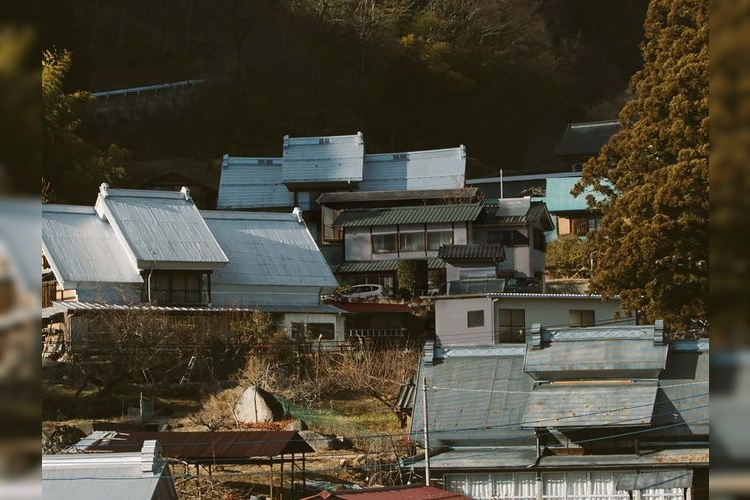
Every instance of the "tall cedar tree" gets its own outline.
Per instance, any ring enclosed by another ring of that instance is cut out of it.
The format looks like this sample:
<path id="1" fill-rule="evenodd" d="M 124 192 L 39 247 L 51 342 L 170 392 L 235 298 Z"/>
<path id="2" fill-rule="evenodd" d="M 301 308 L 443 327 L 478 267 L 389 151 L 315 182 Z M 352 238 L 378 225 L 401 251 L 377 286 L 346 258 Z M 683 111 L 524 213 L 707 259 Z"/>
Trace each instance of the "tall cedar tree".
<path id="1" fill-rule="evenodd" d="M 632 98 L 623 106 L 619 119 L 623 130 L 612 138 L 597 157 L 593 158 L 584 166 L 582 180 L 573 192 L 579 195 L 587 185 L 606 195 L 606 200 L 598 203 L 602 211 L 602 229 L 593 239 L 596 263 L 591 284 L 593 290 L 608 295 L 620 294 L 626 306 L 639 310 L 645 323 L 662 318 L 675 333 L 688 331 L 707 322 L 708 269 L 708 70 L 708 5 L 702 0 L 652 0 L 647 13 L 642 51 L 645 67 L 632 77 L 629 88 Z M 589 204 L 597 204 L 590 196 Z"/>

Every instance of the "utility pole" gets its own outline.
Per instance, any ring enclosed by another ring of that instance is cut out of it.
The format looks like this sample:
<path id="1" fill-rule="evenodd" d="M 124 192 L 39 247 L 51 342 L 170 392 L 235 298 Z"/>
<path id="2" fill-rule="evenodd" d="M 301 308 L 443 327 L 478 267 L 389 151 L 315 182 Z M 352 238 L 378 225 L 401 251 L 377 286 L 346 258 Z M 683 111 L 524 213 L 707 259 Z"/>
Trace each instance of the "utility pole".
<path id="1" fill-rule="evenodd" d="M 427 398 L 427 379 L 426 376 L 423 380 L 423 412 L 424 438 L 425 460 L 425 477 L 426 485 L 430 486 L 430 468 L 429 445 L 428 417 Z"/>

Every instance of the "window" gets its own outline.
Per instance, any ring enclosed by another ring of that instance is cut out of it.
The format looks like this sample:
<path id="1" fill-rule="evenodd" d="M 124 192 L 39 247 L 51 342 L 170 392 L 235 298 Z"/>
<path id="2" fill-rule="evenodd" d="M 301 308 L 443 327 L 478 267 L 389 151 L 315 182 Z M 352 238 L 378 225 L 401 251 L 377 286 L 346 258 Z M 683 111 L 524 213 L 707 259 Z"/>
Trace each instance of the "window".
<path id="1" fill-rule="evenodd" d="M 448 245 L 452 244 L 453 240 L 453 231 L 438 231 L 434 232 L 427 232 L 428 250 L 437 250 L 443 245 Z"/>
<path id="2" fill-rule="evenodd" d="M 595 314 L 594 310 L 569 310 L 570 326 L 573 327 L 584 327 L 595 326 Z"/>
<path id="3" fill-rule="evenodd" d="M 400 245 L 399 250 L 402 252 L 409 252 L 424 251 L 424 232 L 418 232 L 416 233 L 401 233 L 399 236 L 399 243 Z"/>
<path id="4" fill-rule="evenodd" d="M 393 253 L 397 252 L 397 243 L 396 234 L 372 234 L 372 252 L 376 254 L 385 253 Z"/>
<path id="5" fill-rule="evenodd" d="M 320 338 L 322 340 L 335 340 L 335 325 L 332 323 L 314 323 L 292 322 L 292 337 L 299 340 L 316 341 Z"/>
<path id="6" fill-rule="evenodd" d="M 192 304 L 207 304 L 209 300 L 208 274 L 203 272 L 181 271 L 153 271 L 149 281 L 148 271 L 144 271 L 144 300 L 148 300 L 148 292 L 146 288 L 150 280 L 151 288 L 151 301 L 159 305 Z"/>
<path id="7" fill-rule="evenodd" d="M 467 311 L 467 324 L 468 328 L 480 327 L 484 326 L 484 310 L 475 310 L 473 311 Z"/>
<path id="8" fill-rule="evenodd" d="M 496 343 L 517 342 L 525 342 L 525 309 L 498 309 L 498 330 Z"/>

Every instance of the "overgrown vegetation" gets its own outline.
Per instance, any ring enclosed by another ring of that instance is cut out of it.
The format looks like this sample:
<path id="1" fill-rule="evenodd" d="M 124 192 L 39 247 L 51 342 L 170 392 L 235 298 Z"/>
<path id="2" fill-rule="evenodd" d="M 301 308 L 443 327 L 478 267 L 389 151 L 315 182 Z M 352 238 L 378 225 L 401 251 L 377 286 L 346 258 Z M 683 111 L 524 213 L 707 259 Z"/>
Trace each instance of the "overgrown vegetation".
<path id="1" fill-rule="evenodd" d="M 552 278 L 589 278 L 593 259 L 587 240 L 582 240 L 576 234 L 562 235 L 557 239 L 547 244 L 546 251 L 546 268 Z"/>
<path id="2" fill-rule="evenodd" d="M 640 311 L 644 320 L 664 319 L 671 328 L 682 335 L 702 330 L 707 326 L 708 278 L 708 226 L 709 214 L 708 161 L 709 148 L 708 135 L 708 5 L 698 0 L 653 0 L 649 6 L 645 26 L 645 41 L 642 46 L 644 68 L 633 76 L 630 83 L 631 98 L 620 112 L 621 132 L 613 136 L 600 154 L 584 165 L 582 182 L 574 191 L 580 193 L 587 185 L 605 196 L 604 201 L 596 202 L 590 197 L 588 201 L 602 211 L 601 230 L 591 236 L 592 250 L 599 252 L 591 283 L 591 290 L 608 295 L 620 294 L 625 307 Z"/>

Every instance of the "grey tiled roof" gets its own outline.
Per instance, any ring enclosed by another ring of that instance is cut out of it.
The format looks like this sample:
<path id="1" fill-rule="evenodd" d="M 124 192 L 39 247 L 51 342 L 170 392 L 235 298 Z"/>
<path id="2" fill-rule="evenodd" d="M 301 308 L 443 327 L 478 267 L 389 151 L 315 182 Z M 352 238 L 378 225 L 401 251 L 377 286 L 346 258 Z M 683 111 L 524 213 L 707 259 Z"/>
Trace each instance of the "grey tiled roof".
<path id="1" fill-rule="evenodd" d="M 336 227 L 354 227 L 391 226 L 407 224 L 418 224 L 464 222 L 474 221 L 482 211 L 482 205 L 476 204 L 458 204 L 454 205 L 416 206 L 372 209 L 366 210 L 344 210 L 332 225 Z"/>
<path id="2" fill-rule="evenodd" d="M 438 251 L 438 257 L 445 260 L 492 260 L 497 262 L 505 260 L 505 254 L 503 244 L 480 244 L 472 243 L 461 245 L 442 245 Z"/>

